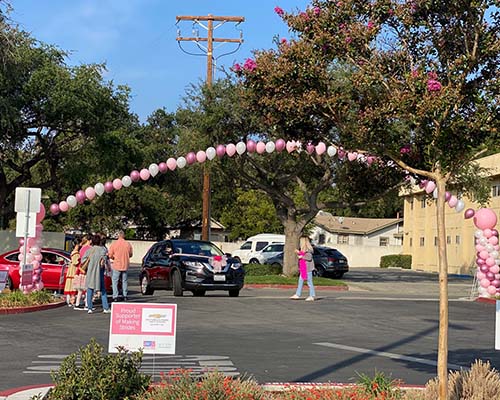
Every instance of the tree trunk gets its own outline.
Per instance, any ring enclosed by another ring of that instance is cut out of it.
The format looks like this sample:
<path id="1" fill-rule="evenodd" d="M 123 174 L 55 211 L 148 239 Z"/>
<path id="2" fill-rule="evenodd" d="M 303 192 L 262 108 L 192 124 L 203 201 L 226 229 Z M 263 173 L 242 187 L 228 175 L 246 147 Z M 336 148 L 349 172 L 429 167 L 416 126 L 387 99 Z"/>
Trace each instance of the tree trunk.
<path id="1" fill-rule="evenodd" d="M 448 268 L 446 242 L 445 217 L 445 208 L 446 204 L 445 199 L 445 179 L 438 172 L 436 182 L 438 191 L 437 208 L 436 206 L 437 220 L 438 250 L 439 280 L 439 328 L 438 351 L 438 362 L 437 367 L 439 387 L 439 400 L 448 400 L 448 373 L 447 369 L 448 349 L 448 327 L 449 323 L 448 314 Z"/>
<path id="2" fill-rule="evenodd" d="M 284 230 L 286 237 L 284 249 L 283 274 L 290 277 L 291 276 L 298 271 L 298 260 L 295 251 L 298 247 L 299 241 L 304 225 L 303 223 L 298 223 L 292 218 L 288 218 L 284 224 Z"/>

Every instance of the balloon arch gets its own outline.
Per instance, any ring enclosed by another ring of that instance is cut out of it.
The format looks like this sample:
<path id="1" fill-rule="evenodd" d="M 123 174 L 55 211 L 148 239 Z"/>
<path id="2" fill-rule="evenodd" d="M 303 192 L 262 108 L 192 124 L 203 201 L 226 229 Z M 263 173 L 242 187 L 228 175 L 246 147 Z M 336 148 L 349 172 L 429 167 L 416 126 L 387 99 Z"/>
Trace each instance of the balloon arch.
<path id="1" fill-rule="evenodd" d="M 309 143 L 303 147 L 301 142 L 279 139 L 275 142 L 271 141 L 266 142 L 249 140 L 235 144 L 219 145 L 195 152 L 191 152 L 177 158 L 170 158 L 165 162 L 153 163 L 147 168 L 132 171 L 127 175 L 103 183 L 99 182 L 83 190 L 79 190 L 58 203 L 53 203 L 49 209 L 52 215 L 66 212 L 70 209 L 82 204 L 87 200 L 91 201 L 99 196 L 131 186 L 134 182 L 145 181 L 155 177 L 159 173 L 164 173 L 196 163 L 203 163 L 218 157 L 242 155 L 246 152 L 261 154 L 287 151 L 288 153 L 305 151 L 309 154 L 315 153 L 322 156 L 325 152 L 329 157 L 336 157 L 340 160 L 363 163 L 369 166 L 373 163 L 384 163 L 388 167 L 398 167 L 393 161 L 384 162 L 380 157 L 345 150 L 341 147 L 320 142 L 316 145 Z M 476 276 L 479 283 L 479 295 L 484 296 L 494 296 L 500 293 L 500 258 L 499 233 L 495 228 L 497 221 L 497 216 L 493 210 L 486 208 L 475 210 L 470 208 L 464 211 L 464 219 L 472 218 L 477 229 L 474 234 L 477 254 L 476 262 L 477 266 Z M 437 199 L 437 190 L 435 182 L 428 180 L 420 180 L 408 174 L 407 179 L 413 184 L 417 184 L 428 194 Z M 446 191 L 445 200 L 450 207 L 454 208 L 457 213 L 463 211 L 465 207 L 464 201 Z M 33 284 L 23 287 L 24 290 L 39 290 L 43 285 L 40 278 L 40 271 L 38 267 L 33 276 Z M 34 240 L 32 244 L 28 241 L 29 250 L 35 261 L 39 259 L 40 240 Z M 41 216 L 40 223 L 45 215 L 45 210 L 42 205 Z M 40 236 L 42 228 L 40 224 L 37 231 Z M 402 152 L 407 150 L 402 148 Z"/>

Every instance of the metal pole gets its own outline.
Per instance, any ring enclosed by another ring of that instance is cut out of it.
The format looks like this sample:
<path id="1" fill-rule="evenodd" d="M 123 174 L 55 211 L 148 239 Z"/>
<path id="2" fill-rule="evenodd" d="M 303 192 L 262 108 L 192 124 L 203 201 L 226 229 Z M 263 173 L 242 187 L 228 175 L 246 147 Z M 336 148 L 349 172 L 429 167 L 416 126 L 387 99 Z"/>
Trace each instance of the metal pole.
<path id="1" fill-rule="evenodd" d="M 26 264 L 27 249 L 28 243 L 27 244 L 28 238 L 29 229 L 30 215 L 30 197 L 31 193 L 28 189 L 27 194 L 27 200 L 26 215 L 26 219 L 24 235 L 24 241 L 23 245 L 24 247 L 23 256 L 23 260 L 21 264 L 20 262 L 20 271 L 21 283 L 23 283 L 23 275 L 24 267 Z"/>

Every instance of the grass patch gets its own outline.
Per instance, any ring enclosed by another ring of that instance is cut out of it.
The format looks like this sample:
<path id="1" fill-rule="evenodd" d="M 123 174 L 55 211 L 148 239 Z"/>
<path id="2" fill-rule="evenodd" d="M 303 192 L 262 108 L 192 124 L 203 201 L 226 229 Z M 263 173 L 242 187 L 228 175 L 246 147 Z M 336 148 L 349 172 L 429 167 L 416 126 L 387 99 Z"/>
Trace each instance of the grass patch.
<path id="1" fill-rule="evenodd" d="M 13 291 L 7 291 L 0 294 L 0 308 L 5 308 L 26 307 L 47 304 L 53 303 L 59 301 L 59 299 L 54 297 L 51 292 L 43 290 L 41 291 L 36 291 L 26 294 L 19 290 Z"/>
<path id="2" fill-rule="evenodd" d="M 298 277 L 287 277 L 279 275 L 264 275 L 260 276 L 245 276 L 245 284 L 273 284 L 292 285 L 296 285 L 298 281 Z M 343 281 L 332 279 L 320 277 L 314 277 L 313 280 L 314 285 L 319 286 L 347 286 Z"/>

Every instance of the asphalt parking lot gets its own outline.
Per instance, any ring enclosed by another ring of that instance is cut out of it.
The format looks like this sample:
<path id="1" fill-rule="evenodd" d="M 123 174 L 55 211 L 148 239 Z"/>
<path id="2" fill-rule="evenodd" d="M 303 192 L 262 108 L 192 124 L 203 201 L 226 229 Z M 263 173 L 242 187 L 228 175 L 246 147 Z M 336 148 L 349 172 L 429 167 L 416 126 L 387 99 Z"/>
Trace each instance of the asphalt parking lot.
<path id="1" fill-rule="evenodd" d="M 377 268 L 353 270 L 344 277 L 350 291 L 318 290 L 318 301 L 311 303 L 290 300 L 293 289 L 267 289 L 245 288 L 239 298 L 229 298 L 225 292 L 210 292 L 204 297 L 174 297 L 170 291 L 158 291 L 152 296 L 140 296 L 136 270 L 132 273 L 131 302 L 175 303 L 178 307 L 177 347 L 176 356 L 159 355 L 144 357 L 143 371 L 156 376 L 173 368 L 186 367 L 200 374 L 214 368 L 228 375 L 252 375 L 260 382 L 354 382 L 360 372 L 373 375 L 376 369 L 411 384 L 423 384 L 435 375 L 437 354 L 438 316 L 438 296 L 437 275 L 397 270 L 381 270 Z M 91 315 L 64 307 L 33 313 L 0 316 L 0 345 L 3 350 L 0 366 L 0 391 L 14 387 L 51 382 L 49 371 L 57 368 L 63 358 L 94 337 L 106 348 L 108 343 L 109 315 L 98 313 Z M 449 364 L 451 369 L 469 366 L 476 358 L 489 359 L 496 368 L 500 367 L 500 357 L 494 349 L 495 305 L 470 301 L 472 278 L 450 277 L 449 288 L 450 307 Z"/>

